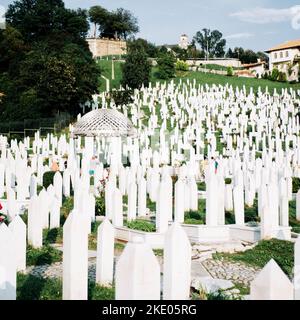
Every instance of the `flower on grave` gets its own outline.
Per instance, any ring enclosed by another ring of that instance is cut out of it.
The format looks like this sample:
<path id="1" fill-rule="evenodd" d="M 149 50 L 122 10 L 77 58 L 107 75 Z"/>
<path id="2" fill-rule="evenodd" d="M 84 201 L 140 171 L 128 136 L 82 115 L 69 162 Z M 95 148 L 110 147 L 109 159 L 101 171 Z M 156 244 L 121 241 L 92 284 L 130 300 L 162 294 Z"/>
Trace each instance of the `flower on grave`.
<path id="1" fill-rule="evenodd" d="M 4 209 L 3 208 L 2 204 L 0 202 L 0 210 Z"/>

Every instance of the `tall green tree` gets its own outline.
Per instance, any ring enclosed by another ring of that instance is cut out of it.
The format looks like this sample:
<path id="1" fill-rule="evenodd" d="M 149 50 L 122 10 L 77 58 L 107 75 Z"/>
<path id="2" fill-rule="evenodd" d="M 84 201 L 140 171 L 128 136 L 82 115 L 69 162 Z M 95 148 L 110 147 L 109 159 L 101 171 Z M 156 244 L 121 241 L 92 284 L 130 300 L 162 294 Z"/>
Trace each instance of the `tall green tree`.
<path id="1" fill-rule="evenodd" d="M 100 34 L 102 34 L 108 23 L 108 20 L 110 16 L 110 12 L 106 9 L 100 6 L 94 6 L 89 9 L 89 19 L 94 25 L 94 35 L 95 39 L 97 35 L 97 30 L 99 30 Z"/>
<path id="2" fill-rule="evenodd" d="M 148 86 L 150 81 L 151 69 L 151 65 L 149 61 L 148 62 L 148 57 L 143 47 L 139 44 L 131 44 L 128 49 L 128 53 L 126 57 L 124 65 L 122 67 L 122 75 L 123 73 L 122 82 L 123 87 L 128 87 L 131 89 L 140 89 L 143 85 Z"/>
<path id="3" fill-rule="evenodd" d="M 10 5 L 7 12 L 7 21 L 8 29 L 0 31 L 0 53 L 2 48 L 7 49 L 6 54 L 0 58 L 0 79 L 3 80 L 0 86 L 5 95 L 1 110 L 0 117 L 8 119 L 14 119 L 51 116 L 60 111 L 66 111 L 75 115 L 79 110 L 79 105 L 91 99 L 92 94 L 98 92 L 98 83 L 99 71 L 85 40 L 89 27 L 86 11 L 79 9 L 75 11 L 66 9 L 63 2 L 59 0 L 19 0 Z M 4 68 L 8 63 L 9 67 Z"/>
<path id="4" fill-rule="evenodd" d="M 158 69 L 158 74 L 160 78 L 160 79 L 164 79 L 166 80 L 175 77 L 175 65 L 176 59 L 173 54 L 172 52 L 167 52 L 165 53 L 160 53 L 160 55 L 157 61 Z"/>
<path id="5" fill-rule="evenodd" d="M 199 44 L 200 48 L 205 52 L 206 52 L 207 58 L 212 57 L 224 57 L 225 53 L 226 41 L 227 40 L 223 39 L 223 35 L 220 31 L 216 30 L 211 31 L 210 29 L 205 28 L 201 30 L 203 31 L 198 31 L 194 37 L 195 42 Z"/>

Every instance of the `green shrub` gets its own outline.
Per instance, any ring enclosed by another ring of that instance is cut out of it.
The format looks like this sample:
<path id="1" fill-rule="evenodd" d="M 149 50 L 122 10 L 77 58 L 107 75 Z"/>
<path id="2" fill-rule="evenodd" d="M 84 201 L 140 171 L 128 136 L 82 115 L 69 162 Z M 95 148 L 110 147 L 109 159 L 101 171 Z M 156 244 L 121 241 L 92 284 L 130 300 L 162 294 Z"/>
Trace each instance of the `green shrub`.
<path id="1" fill-rule="evenodd" d="M 275 81 L 277 81 L 279 76 L 279 70 L 277 68 L 273 68 L 273 69 L 270 76 L 270 80 Z"/>
<path id="2" fill-rule="evenodd" d="M 292 179 L 292 188 L 293 192 L 292 190 L 293 193 L 297 193 L 300 188 L 300 178 L 294 177 Z"/>
<path id="3" fill-rule="evenodd" d="M 232 183 L 232 179 L 230 178 L 225 178 L 225 184 L 231 184 Z"/>
<path id="4" fill-rule="evenodd" d="M 48 171 L 43 174 L 43 186 L 44 188 L 48 188 L 49 185 L 53 184 L 53 179 L 56 172 L 52 171 Z"/>
<path id="5" fill-rule="evenodd" d="M 232 66 L 228 66 L 227 69 L 227 76 L 233 76 L 233 70 Z"/>
<path id="6" fill-rule="evenodd" d="M 62 261 L 62 252 L 48 245 L 44 245 L 41 249 L 36 249 L 30 246 L 27 247 L 26 258 L 26 262 L 28 266 L 33 265 L 40 265 L 51 264 L 55 262 L 59 262 Z"/>
<path id="7" fill-rule="evenodd" d="M 102 197 L 97 197 L 96 200 L 96 205 L 95 212 L 96 216 L 105 216 L 105 196 L 100 196 Z"/>
<path id="8" fill-rule="evenodd" d="M 50 244 L 58 243 L 62 243 L 63 241 L 63 228 L 61 227 L 59 228 L 47 229 L 43 230 L 43 243 L 47 245 Z"/>
<path id="9" fill-rule="evenodd" d="M 158 75 L 160 79 L 162 79 L 167 80 L 172 78 L 175 77 L 175 62 L 176 62 L 175 58 L 172 53 L 167 52 L 165 53 L 161 53 L 157 61 L 158 69 Z"/>
<path id="10" fill-rule="evenodd" d="M 147 232 L 155 232 L 156 230 L 156 228 L 154 224 L 148 221 L 140 219 L 132 221 L 128 222 L 128 221 L 124 224 L 130 229 L 132 229 Z"/>
<path id="11" fill-rule="evenodd" d="M 189 66 L 188 63 L 184 62 L 186 61 L 179 60 L 176 62 L 176 66 L 175 67 L 177 71 L 187 71 L 189 70 Z"/>
<path id="12" fill-rule="evenodd" d="M 279 72 L 278 79 L 279 82 L 287 82 L 287 76 L 285 72 Z"/>
<path id="13" fill-rule="evenodd" d="M 21 273 L 17 273 L 17 300 L 62 300 L 62 281 L 59 279 L 42 278 L 31 275 L 25 275 Z"/>
<path id="14" fill-rule="evenodd" d="M 89 281 L 88 288 L 88 300 L 114 300 L 115 298 L 115 289 L 114 287 L 108 288 L 110 287 L 103 287 L 99 285 L 95 284 L 95 282 L 93 282 Z"/>

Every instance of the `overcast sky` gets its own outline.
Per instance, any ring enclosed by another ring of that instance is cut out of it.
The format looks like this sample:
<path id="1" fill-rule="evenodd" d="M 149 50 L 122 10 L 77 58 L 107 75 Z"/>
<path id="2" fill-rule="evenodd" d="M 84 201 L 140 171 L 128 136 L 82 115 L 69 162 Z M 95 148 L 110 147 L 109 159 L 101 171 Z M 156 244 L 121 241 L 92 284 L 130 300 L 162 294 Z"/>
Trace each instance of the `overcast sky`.
<path id="1" fill-rule="evenodd" d="M 235 0 L 119 0 L 65 0 L 66 7 L 71 8 L 88 8 L 94 5 L 100 5 L 111 10 L 121 7 L 131 10 L 134 15 L 138 18 L 140 29 L 138 36 L 146 39 L 158 45 L 163 44 L 173 44 L 178 43 L 181 34 L 186 33 L 191 40 L 196 32 L 204 28 L 217 29 L 221 31 L 227 40 L 227 47 L 241 46 L 245 48 L 250 48 L 256 51 L 260 50 L 262 51 L 282 42 L 293 39 L 300 39 L 300 1 L 288 0 L 283 1 L 275 0 L 253 0 L 249 1 Z M 0 0 L 0 4 L 5 7 L 14 1 L 8 0 Z"/>

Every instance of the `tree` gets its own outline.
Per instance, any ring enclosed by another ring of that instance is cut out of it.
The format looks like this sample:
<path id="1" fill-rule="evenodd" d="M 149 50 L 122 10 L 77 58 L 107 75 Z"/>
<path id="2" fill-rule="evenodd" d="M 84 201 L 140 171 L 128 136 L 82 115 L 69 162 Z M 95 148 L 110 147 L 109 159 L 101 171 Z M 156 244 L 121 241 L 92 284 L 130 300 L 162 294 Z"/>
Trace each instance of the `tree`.
<path id="1" fill-rule="evenodd" d="M 117 36 L 126 40 L 129 35 L 136 34 L 139 30 L 137 19 L 130 11 L 123 8 L 118 8 L 116 11 L 112 12 L 112 26 L 116 32 Z"/>
<path id="2" fill-rule="evenodd" d="M 53 0 L 49 1 L 43 0 L 19 0 L 8 6 L 8 9 L 6 13 L 6 23 L 12 26 L 22 34 L 26 42 L 34 42 L 57 36 L 74 41 L 82 41 L 87 35 L 89 29 L 89 25 L 87 19 L 87 11 L 79 9 L 75 11 L 76 10 L 65 9 L 63 0 Z"/>
<path id="3" fill-rule="evenodd" d="M 90 21 L 94 24 L 95 30 L 98 28 L 101 37 L 114 38 L 121 38 L 125 40 L 131 35 L 136 34 L 139 30 L 137 19 L 130 11 L 123 8 L 119 8 L 114 11 L 109 11 L 100 6 L 95 6 L 90 8 L 89 13 L 89 17 Z M 96 31 L 94 31 L 94 36 L 96 36 Z"/>
<path id="4" fill-rule="evenodd" d="M 139 39 L 128 41 L 127 40 L 127 45 L 129 48 L 132 44 L 133 46 L 137 45 L 141 46 L 144 50 L 148 56 L 148 57 L 155 58 L 158 56 L 158 52 L 159 52 L 158 48 L 153 44 L 144 39 L 140 38 L 137 38 Z"/>
<path id="5" fill-rule="evenodd" d="M 101 33 L 102 35 L 103 31 L 107 25 L 110 13 L 104 8 L 100 6 L 94 6 L 90 8 L 88 13 L 89 15 L 89 19 L 94 25 L 94 36 L 96 39 L 97 33 L 97 28 L 100 32 L 100 35 Z"/>
<path id="6" fill-rule="evenodd" d="M 165 53 L 161 53 L 157 61 L 158 69 L 158 74 L 161 79 L 165 79 L 166 80 L 174 77 L 175 75 L 175 64 L 176 60 L 173 54 L 169 52 Z"/>
<path id="7" fill-rule="evenodd" d="M 86 12 L 80 9 L 74 10 L 65 9 L 62 1 L 56 0 L 49 1 L 43 0 L 19 0 L 9 6 L 7 19 L 8 29 L 0 33 L 0 54 L 3 47 L 6 53 L 0 59 L 0 91 L 6 93 L 0 115 L 2 119 L 14 119 L 51 116 L 60 111 L 66 111 L 74 115 L 78 113 L 80 104 L 90 100 L 92 95 L 98 91 L 98 83 L 99 71 L 86 42 L 85 37 L 88 30 L 88 24 Z M 4 68 L 7 63 L 15 68 Z M 30 21 L 31 25 L 27 25 Z"/>
<path id="8" fill-rule="evenodd" d="M 202 50 L 206 52 L 207 56 L 207 58 L 212 57 L 222 57 L 226 54 L 225 53 L 226 40 L 222 38 L 223 36 L 221 32 L 217 30 L 215 30 L 211 31 L 210 29 L 203 28 L 202 31 L 198 31 L 194 37 L 195 42 L 199 44 Z"/>
<path id="9" fill-rule="evenodd" d="M 128 49 L 128 53 L 125 59 L 125 63 L 122 67 L 122 75 L 123 73 L 122 82 L 123 87 L 127 87 L 127 86 L 131 89 L 140 89 L 143 85 L 148 86 L 149 85 L 151 69 L 151 65 L 148 59 L 146 52 L 140 44 L 131 45 Z"/>

